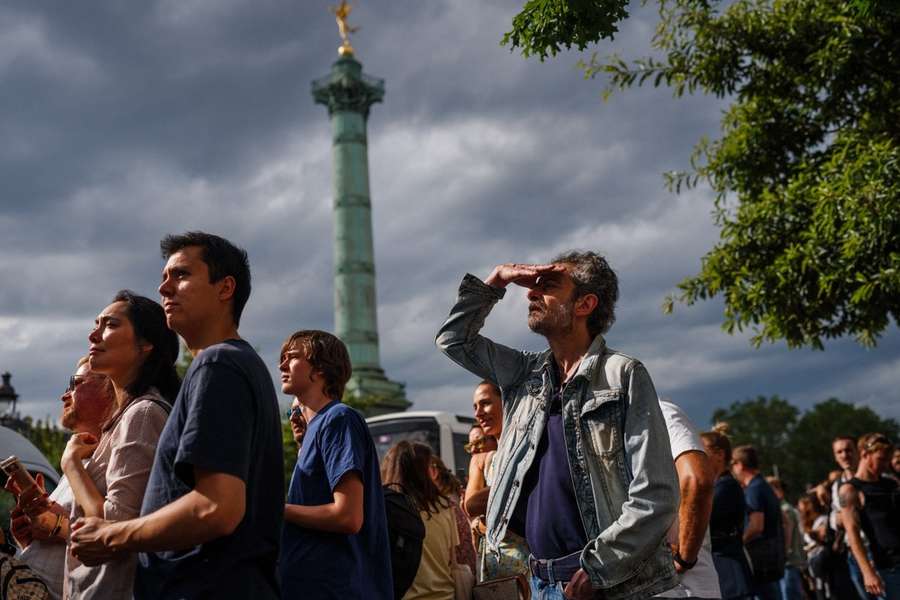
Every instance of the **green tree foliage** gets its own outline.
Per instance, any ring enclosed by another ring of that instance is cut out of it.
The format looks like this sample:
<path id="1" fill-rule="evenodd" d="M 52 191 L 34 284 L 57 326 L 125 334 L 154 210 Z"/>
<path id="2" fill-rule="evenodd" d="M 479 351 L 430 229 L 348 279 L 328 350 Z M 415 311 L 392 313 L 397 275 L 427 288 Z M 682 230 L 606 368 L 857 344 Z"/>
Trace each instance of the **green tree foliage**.
<path id="1" fill-rule="evenodd" d="M 760 455 L 763 474 L 772 474 L 776 464 L 780 477 L 789 485 L 791 497 L 795 497 L 809 485 L 824 480 L 835 467 L 831 449 L 831 441 L 840 434 L 857 438 L 867 432 L 881 432 L 896 440 L 900 440 L 900 426 L 894 419 L 883 419 L 868 407 L 860 407 L 832 398 L 817 404 L 801 415 L 799 410 L 784 399 L 774 396 L 770 398 L 761 397 L 731 404 L 728 408 L 715 410 L 711 421 L 728 423 L 732 445 L 750 444 L 756 447 Z"/>
<path id="2" fill-rule="evenodd" d="M 839 435 L 849 436 L 857 439 L 865 433 L 878 432 L 885 434 L 895 441 L 900 441 L 900 427 L 894 419 L 883 419 L 868 407 L 856 406 L 841 401 L 835 398 L 831 398 L 816 405 L 804 414 L 793 429 L 790 445 L 792 463 L 797 473 L 801 475 L 806 483 L 824 480 L 829 472 L 836 468 L 831 450 L 831 441 Z"/>
<path id="3" fill-rule="evenodd" d="M 179 377 L 183 380 L 188 369 L 193 361 L 193 357 L 183 340 L 180 340 L 180 350 L 179 357 L 175 365 L 175 367 Z"/>
<path id="4" fill-rule="evenodd" d="M 724 329 L 729 332 L 752 327 L 754 344 L 785 340 L 789 347 L 823 348 L 823 339 L 853 334 L 862 345 L 871 346 L 890 324 L 900 319 L 900 60 L 900 12 L 892 2 L 873 0 L 743 0 L 725 3 L 706 0 L 660 0 L 660 21 L 652 42 L 659 55 L 628 62 L 616 56 L 592 59 L 585 67 L 587 76 L 609 75 L 609 92 L 647 83 L 672 87 L 676 97 L 696 90 L 730 100 L 719 140 L 702 139 L 691 154 L 690 170 L 666 175 L 674 192 L 706 181 L 716 193 L 715 216 L 721 239 L 704 257 L 699 273 L 680 282 L 677 297 L 668 298 L 665 308 L 670 311 L 675 300 L 689 304 L 722 294 L 725 302 Z"/>
<path id="5" fill-rule="evenodd" d="M 288 420 L 282 420 L 282 433 L 283 445 L 285 489 L 286 493 L 298 458 L 298 446 L 294 440 L 292 431 Z"/>
<path id="6" fill-rule="evenodd" d="M 580 50 L 584 50 L 588 44 L 607 38 L 611 39 L 618 30 L 617 23 L 627 16 L 627 0 L 528 0 L 523 6 L 523 10 L 513 18 L 512 30 L 504 34 L 501 45 L 509 45 L 511 49 L 520 48 L 524 56 L 537 55 L 542 62 L 548 56 L 555 56 L 563 47 L 570 48 L 574 45 Z"/>
<path id="7" fill-rule="evenodd" d="M 762 470 L 770 474 L 773 470 L 773 465 L 778 465 L 780 474 L 789 460 L 789 451 L 790 437 L 799 416 L 799 410 L 787 401 L 775 395 L 770 398 L 759 396 L 755 399 L 732 403 L 729 407 L 715 410 L 712 417 L 713 423 L 724 422 L 729 425 L 729 434 L 733 445 L 753 444 L 759 452 Z"/>

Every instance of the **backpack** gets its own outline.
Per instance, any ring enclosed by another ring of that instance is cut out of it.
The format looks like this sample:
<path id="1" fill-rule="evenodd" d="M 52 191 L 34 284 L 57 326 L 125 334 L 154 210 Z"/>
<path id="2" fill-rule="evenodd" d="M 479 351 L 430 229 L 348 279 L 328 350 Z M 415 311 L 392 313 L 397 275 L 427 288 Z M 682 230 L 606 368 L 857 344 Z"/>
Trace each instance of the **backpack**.
<path id="1" fill-rule="evenodd" d="M 400 600 L 413 583 L 421 559 L 425 528 L 423 521 L 412 501 L 403 490 L 401 486 L 384 485 L 383 489 L 388 533 L 390 545 L 391 563 L 395 600 Z"/>
<path id="2" fill-rule="evenodd" d="M 0 552 L 0 592 L 0 596 L 5 600 L 50 600 L 50 595 L 46 585 L 29 566 L 14 557 Z"/>

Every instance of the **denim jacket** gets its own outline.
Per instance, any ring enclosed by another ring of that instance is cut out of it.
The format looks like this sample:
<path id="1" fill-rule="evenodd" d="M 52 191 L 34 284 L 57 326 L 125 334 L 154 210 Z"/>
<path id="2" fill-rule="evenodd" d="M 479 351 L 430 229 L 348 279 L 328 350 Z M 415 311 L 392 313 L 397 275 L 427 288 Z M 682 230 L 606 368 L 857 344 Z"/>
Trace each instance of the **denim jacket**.
<path id="1" fill-rule="evenodd" d="M 574 376 L 563 389 L 563 430 L 576 500 L 588 541 L 579 558 L 600 598 L 615 600 L 646 598 L 675 586 L 677 582 L 670 552 L 665 544 L 666 533 L 674 519 L 679 501 L 679 487 L 670 448 L 667 429 L 651 379 L 641 362 L 607 348 L 603 336 L 597 335 Z M 478 335 L 489 312 L 506 291 L 486 285 L 473 275 L 466 275 L 460 286 L 458 300 L 436 337 L 436 344 L 451 359 L 473 373 L 500 386 L 504 411 L 502 436 L 494 460 L 495 476 L 486 511 L 488 548 L 496 551 L 519 499 L 522 483 L 532 463 L 547 420 L 547 411 L 553 391 L 551 375 L 553 356 L 549 350 L 539 353 L 516 351 Z"/>

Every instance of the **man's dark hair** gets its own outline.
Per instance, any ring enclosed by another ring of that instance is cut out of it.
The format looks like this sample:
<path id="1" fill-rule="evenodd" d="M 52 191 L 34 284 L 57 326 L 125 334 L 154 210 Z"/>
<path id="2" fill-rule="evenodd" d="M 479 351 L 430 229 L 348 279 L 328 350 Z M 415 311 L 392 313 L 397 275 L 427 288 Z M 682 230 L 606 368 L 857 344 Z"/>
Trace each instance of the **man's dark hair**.
<path id="1" fill-rule="evenodd" d="M 251 292 L 251 277 L 247 252 L 219 236 L 199 231 L 190 231 L 179 235 L 168 234 L 161 240 L 160 245 L 163 258 L 167 259 L 177 252 L 189 247 L 200 247 L 202 251 L 201 258 L 208 267 L 210 283 L 215 283 L 228 276 L 234 277 L 235 289 L 232 299 L 232 314 L 235 326 L 239 325 L 241 315 Z"/>
<path id="2" fill-rule="evenodd" d="M 615 307 L 619 293 L 617 276 L 603 256 L 591 251 L 576 251 L 572 250 L 561 254 L 554 258 L 551 262 L 555 264 L 568 264 L 574 266 L 570 273 L 575 285 L 572 299 L 575 300 L 589 294 L 595 295 L 598 299 L 598 304 L 594 311 L 588 316 L 587 323 L 588 330 L 591 336 L 606 333 L 615 321 Z"/>
<path id="3" fill-rule="evenodd" d="M 855 450 L 857 440 L 851 436 L 847 435 L 838 435 L 831 441 L 832 447 L 836 443 L 840 441 L 847 441 L 851 443 Z"/>
<path id="4" fill-rule="evenodd" d="M 352 373 L 352 366 L 347 348 L 339 338 L 328 332 L 317 330 L 300 330 L 291 335 L 282 345 L 279 362 L 283 362 L 285 353 L 293 349 L 300 349 L 313 369 L 321 374 L 325 381 L 323 392 L 330 398 L 341 400 L 345 387 Z"/>
<path id="5" fill-rule="evenodd" d="M 746 468 L 752 470 L 759 470 L 759 460 L 758 453 L 755 447 L 751 445 L 742 445 L 733 449 L 733 460 L 741 464 Z"/>

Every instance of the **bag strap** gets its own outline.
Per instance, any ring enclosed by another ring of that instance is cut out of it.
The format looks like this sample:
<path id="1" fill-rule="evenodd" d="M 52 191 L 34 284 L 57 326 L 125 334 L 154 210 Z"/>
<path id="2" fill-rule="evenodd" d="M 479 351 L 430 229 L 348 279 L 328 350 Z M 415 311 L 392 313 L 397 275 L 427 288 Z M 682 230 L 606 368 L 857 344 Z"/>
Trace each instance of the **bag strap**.
<path id="1" fill-rule="evenodd" d="M 167 415 L 171 414 L 172 409 L 172 405 L 167 401 L 161 397 L 153 395 L 148 395 L 144 397 L 143 396 L 142 400 L 148 400 L 152 402 L 164 410 Z M 127 411 L 130 407 L 130 406 L 126 408 Z"/>

